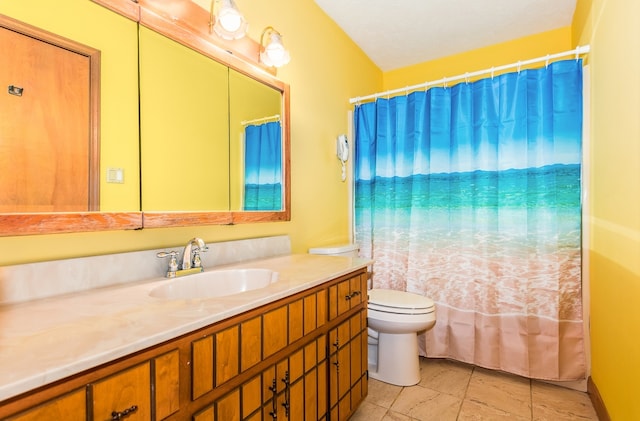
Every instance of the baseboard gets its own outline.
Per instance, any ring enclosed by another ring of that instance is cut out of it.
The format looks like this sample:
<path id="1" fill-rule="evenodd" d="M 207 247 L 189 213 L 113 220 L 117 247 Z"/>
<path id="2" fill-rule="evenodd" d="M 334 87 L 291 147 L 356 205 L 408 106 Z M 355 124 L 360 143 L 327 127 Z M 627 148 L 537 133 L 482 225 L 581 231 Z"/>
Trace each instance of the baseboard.
<path id="1" fill-rule="evenodd" d="M 542 380 L 538 380 L 540 381 L 562 387 L 583 392 L 587 392 L 588 390 L 587 383 L 587 379 L 579 379 L 581 380 L 569 381 L 560 381 Z"/>
<path id="2" fill-rule="evenodd" d="M 587 381 L 587 392 L 589 396 L 599 420 L 600 421 L 612 421 L 607 411 L 603 400 L 596 386 L 591 377 L 589 377 Z"/>

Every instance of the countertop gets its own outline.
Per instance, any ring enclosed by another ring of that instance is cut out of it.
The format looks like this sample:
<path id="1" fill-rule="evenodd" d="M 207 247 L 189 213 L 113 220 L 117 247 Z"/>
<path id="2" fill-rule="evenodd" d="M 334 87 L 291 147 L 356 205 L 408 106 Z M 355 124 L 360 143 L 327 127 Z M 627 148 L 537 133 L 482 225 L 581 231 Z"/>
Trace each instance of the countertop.
<path id="1" fill-rule="evenodd" d="M 211 270 L 234 268 L 263 268 L 278 272 L 278 280 L 267 287 L 230 296 L 206 299 L 183 299 L 175 300 L 150 297 L 149 293 L 154 287 L 171 282 L 180 282 L 181 278 L 170 279 L 160 278 L 16 304 L 0 306 L 0 401 L 158 344 L 233 316 L 313 287 L 371 264 L 370 260 L 347 257 L 304 254 L 283 256 L 250 261 L 206 269 Z"/>

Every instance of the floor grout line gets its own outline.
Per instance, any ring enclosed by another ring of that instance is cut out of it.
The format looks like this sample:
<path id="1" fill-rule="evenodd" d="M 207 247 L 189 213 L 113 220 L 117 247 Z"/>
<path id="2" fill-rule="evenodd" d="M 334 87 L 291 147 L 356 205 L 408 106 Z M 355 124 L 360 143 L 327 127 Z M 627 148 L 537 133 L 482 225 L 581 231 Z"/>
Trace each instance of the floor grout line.
<path id="1" fill-rule="evenodd" d="M 448 408 L 442 411 L 450 411 L 447 419 L 460 421 L 469 420 L 471 415 L 475 419 L 491 420 L 491 416 L 483 418 L 474 411 L 485 411 L 477 405 L 483 406 L 489 413 L 498 411 L 523 420 L 534 420 L 534 393 L 535 380 L 523 378 L 526 382 L 519 383 L 529 388 L 521 391 L 520 398 L 523 405 L 528 399 L 529 411 L 521 411 L 525 408 L 504 409 L 491 403 L 493 399 L 487 401 L 482 396 L 484 385 L 484 372 L 478 367 L 453 361 L 433 359 L 433 366 L 426 358 L 421 364 L 421 380 L 414 386 L 394 386 L 379 382 L 375 387 L 375 392 L 367 397 L 370 410 L 374 411 L 376 417 L 367 416 L 367 410 L 363 409 L 361 414 L 354 414 L 354 420 L 377 421 L 384 419 L 396 419 L 400 413 L 400 418 L 416 421 L 433 418 L 424 412 L 424 403 L 411 404 L 410 396 L 416 396 L 415 389 L 408 393 L 407 389 L 416 387 L 438 394 L 440 399 L 445 395 L 455 399 L 449 399 Z M 557 396 L 563 396 L 565 389 L 558 386 L 557 391 L 538 393 L 537 400 L 542 404 L 541 411 L 538 415 L 544 417 L 556 411 L 561 417 L 571 413 L 570 405 L 558 404 Z M 498 372 L 490 370 L 493 384 L 503 384 L 500 388 L 508 397 L 512 394 L 508 388 L 512 380 L 509 374 L 503 379 Z M 579 415 L 580 419 L 589 420 L 598 420 L 594 411 L 593 415 Z M 572 395 L 567 402 L 581 403 L 580 395 Z M 476 383 L 472 391 L 472 382 L 474 378 L 482 383 Z M 395 404 L 398 410 L 392 410 Z M 469 392 L 474 394 L 471 398 Z M 386 406 L 378 405 L 379 402 Z M 475 395 L 480 391 L 481 395 Z M 379 400 L 385 397 L 389 399 Z"/>

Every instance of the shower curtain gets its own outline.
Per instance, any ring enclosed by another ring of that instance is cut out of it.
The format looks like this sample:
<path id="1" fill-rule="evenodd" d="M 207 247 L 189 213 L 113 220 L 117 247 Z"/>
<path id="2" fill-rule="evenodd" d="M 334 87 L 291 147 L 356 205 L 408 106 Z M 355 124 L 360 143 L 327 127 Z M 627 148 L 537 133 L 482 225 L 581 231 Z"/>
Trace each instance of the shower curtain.
<path id="1" fill-rule="evenodd" d="M 244 198 L 244 210 L 282 210 L 282 157 L 281 126 L 279 121 L 275 121 L 257 125 L 249 125 L 245 127 Z"/>
<path id="2" fill-rule="evenodd" d="M 420 335 L 420 355 L 450 358 L 492 369 L 498 369 L 533 378 L 556 380 L 585 379 L 585 365 L 581 293 L 581 210 L 582 60 L 556 61 L 545 68 L 526 70 L 448 87 L 440 87 L 355 106 L 355 234 L 363 256 L 373 258 L 373 287 L 408 291 L 430 297 L 436 303 L 437 319 L 434 329 Z"/>

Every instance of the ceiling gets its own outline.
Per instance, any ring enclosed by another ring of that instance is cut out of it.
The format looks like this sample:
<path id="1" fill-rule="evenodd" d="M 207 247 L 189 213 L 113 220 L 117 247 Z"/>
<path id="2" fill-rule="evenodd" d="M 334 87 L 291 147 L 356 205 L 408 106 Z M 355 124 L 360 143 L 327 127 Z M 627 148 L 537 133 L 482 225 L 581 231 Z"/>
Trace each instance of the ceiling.
<path id="1" fill-rule="evenodd" d="M 314 0 L 368 56 L 381 70 L 387 71 L 471 50 L 570 25 L 576 5 L 577 0 L 361 0 Z"/>

